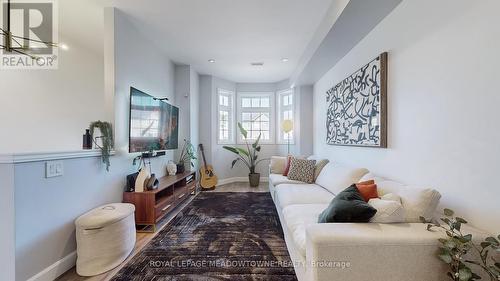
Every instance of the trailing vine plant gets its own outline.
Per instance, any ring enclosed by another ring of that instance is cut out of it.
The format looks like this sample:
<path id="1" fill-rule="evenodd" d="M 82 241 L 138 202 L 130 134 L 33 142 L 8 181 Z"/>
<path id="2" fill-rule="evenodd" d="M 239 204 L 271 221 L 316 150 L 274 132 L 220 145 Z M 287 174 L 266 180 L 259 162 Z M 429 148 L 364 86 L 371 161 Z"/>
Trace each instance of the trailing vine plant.
<path id="1" fill-rule="evenodd" d="M 460 227 L 468 222 L 460 217 L 454 217 L 454 211 L 448 209 L 444 209 L 444 213 L 445 217 L 440 219 L 444 224 L 443 226 L 438 222 L 430 222 L 420 216 L 420 220 L 427 225 L 427 230 L 432 231 L 436 228 L 444 230 L 448 238 L 439 238 L 440 245 L 438 255 L 439 259 L 448 264 L 450 271 L 446 274 L 451 280 L 458 281 L 463 281 L 478 280 L 482 278 L 472 271 L 469 265 L 473 264 L 478 266 L 485 271 L 492 281 L 496 281 L 500 280 L 500 262 L 494 257 L 500 253 L 500 234 L 496 237 L 487 237 L 478 247 L 472 240 L 472 234 L 463 234 Z M 475 254 L 480 257 L 480 261 L 467 259 L 475 256 Z M 469 253 L 473 255 L 466 255 Z"/>
<path id="2" fill-rule="evenodd" d="M 106 170 L 109 171 L 110 164 L 110 160 L 109 160 L 112 149 L 113 150 L 114 146 L 113 131 L 111 123 L 99 120 L 91 123 L 89 127 L 92 138 L 96 146 L 101 149 L 102 156 L 101 154 L 102 161 L 106 166 Z M 102 135 L 94 138 L 94 132 L 97 127 L 100 130 Z M 102 147 L 96 142 L 97 138 L 100 138 L 102 141 Z"/>

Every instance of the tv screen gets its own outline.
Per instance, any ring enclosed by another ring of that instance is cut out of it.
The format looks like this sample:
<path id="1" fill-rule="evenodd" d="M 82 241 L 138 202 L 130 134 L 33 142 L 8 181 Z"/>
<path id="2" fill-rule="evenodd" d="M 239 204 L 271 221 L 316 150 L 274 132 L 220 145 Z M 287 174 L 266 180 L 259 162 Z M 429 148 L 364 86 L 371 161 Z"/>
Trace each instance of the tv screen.
<path id="1" fill-rule="evenodd" d="M 131 87 L 130 92 L 129 149 L 129 153 L 138 152 L 157 151 L 174 149 L 178 149 L 178 131 L 179 109 L 163 101 L 157 99 L 141 91 Z"/>

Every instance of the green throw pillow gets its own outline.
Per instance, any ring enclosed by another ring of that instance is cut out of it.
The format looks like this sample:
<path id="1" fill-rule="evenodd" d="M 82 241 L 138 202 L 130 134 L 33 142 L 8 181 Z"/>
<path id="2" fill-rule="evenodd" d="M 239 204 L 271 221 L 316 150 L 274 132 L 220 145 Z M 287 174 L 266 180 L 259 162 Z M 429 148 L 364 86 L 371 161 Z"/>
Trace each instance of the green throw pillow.
<path id="1" fill-rule="evenodd" d="M 375 214 L 377 210 L 364 201 L 355 184 L 353 184 L 335 197 L 329 205 L 319 216 L 318 223 L 341 222 L 368 222 Z"/>

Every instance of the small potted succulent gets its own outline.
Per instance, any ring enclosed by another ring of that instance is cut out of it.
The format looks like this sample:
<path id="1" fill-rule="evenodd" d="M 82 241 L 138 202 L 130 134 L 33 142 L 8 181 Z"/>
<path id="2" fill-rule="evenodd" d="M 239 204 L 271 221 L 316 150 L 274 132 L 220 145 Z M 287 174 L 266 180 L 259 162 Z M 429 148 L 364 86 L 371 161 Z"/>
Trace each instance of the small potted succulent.
<path id="1" fill-rule="evenodd" d="M 238 147 L 234 147 L 224 146 L 223 148 L 237 155 L 239 157 L 232 161 L 231 169 L 233 168 L 237 162 L 242 162 L 248 167 L 249 171 L 249 181 L 251 187 L 257 187 L 260 182 L 260 173 L 256 173 L 256 166 L 261 162 L 268 159 L 264 159 L 258 160 L 258 154 L 261 150 L 259 143 L 261 136 L 260 134 L 254 143 L 250 145 L 247 137 L 248 133 L 243 127 L 241 123 L 238 123 L 239 130 L 243 137 L 246 145 L 246 149 Z"/>

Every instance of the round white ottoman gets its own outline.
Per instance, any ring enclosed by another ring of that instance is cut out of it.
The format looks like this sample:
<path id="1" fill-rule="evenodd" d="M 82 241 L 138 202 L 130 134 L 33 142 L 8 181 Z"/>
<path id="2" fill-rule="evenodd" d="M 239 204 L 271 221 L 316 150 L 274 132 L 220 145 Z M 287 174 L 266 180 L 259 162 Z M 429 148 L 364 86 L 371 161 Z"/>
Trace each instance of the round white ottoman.
<path id="1" fill-rule="evenodd" d="M 100 274 L 110 270 L 114 268 L 124 261 L 133 250 L 136 240 L 136 235 L 134 215 L 135 206 L 131 204 L 121 203 L 114 203 L 105 205 L 92 210 L 81 216 L 75 222 L 76 228 L 77 250 L 77 257 L 76 270 L 79 275 L 84 276 L 92 276 Z"/>

